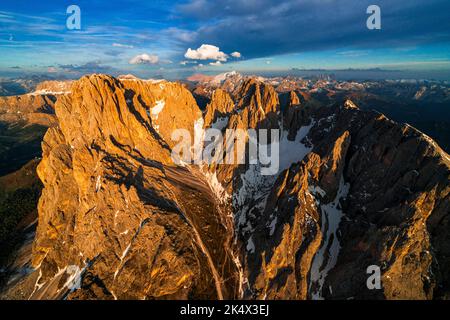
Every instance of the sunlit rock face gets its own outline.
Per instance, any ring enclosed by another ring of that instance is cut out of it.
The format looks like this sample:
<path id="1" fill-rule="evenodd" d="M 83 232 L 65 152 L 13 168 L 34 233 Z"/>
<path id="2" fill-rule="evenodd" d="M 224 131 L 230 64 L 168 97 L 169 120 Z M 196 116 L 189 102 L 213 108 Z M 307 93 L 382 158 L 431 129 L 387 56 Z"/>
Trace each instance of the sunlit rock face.
<path id="1" fill-rule="evenodd" d="M 430 138 L 412 127 L 395 123 L 379 113 L 363 111 L 351 100 L 328 104 L 320 103 L 305 89 L 283 85 L 283 92 L 262 79 L 229 74 L 211 84 L 202 84 L 210 93 L 204 112 L 183 84 L 126 77 L 119 79 L 103 75 L 86 76 L 71 84 L 70 91 L 58 97 L 54 105 L 56 125 L 48 130 L 43 141 L 43 157 L 36 171 L 44 185 L 38 208 L 39 218 L 32 259 L 34 269 L 21 286 L 30 298 L 109 299 L 330 299 L 366 298 L 385 299 L 427 299 L 447 297 L 449 288 L 449 156 Z M 262 175 L 262 164 L 175 164 L 171 156 L 175 143 L 171 134 L 182 127 L 195 137 L 204 129 L 215 128 L 225 134 L 227 129 L 279 130 L 279 169 L 274 175 Z M 380 290 L 368 290 L 366 268 L 379 265 L 382 285 Z"/>

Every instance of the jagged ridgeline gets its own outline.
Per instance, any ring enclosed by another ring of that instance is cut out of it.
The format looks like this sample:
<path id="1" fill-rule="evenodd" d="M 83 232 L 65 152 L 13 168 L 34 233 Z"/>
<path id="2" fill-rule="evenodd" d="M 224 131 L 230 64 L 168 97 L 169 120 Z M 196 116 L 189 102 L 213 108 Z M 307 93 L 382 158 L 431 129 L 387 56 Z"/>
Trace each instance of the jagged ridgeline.
<path id="1" fill-rule="evenodd" d="M 281 94 L 270 84 L 260 79 L 232 74 L 210 90 L 204 110 L 200 109 L 193 95 L 184 84 L 127 77 L 117 79 L 106 75 L 85 76 L 71 85 L 70 92 L 59 92 L 55 105 L 55 125 L 50 126 L 42 142 L 42 159 L 36 170 L 44 186 L 38 203 L 38 225 L 33 243 L 31 271 L 3 291 L 6 298 L 57 299 L 343 299 L 354 298 L 395 299 L 427 299 L 448 297 L 450 287 L 449 156 L 429 137 L 408 125 L 400 125 L 373 111 L 362 111 L 350 100 L 327 104 L 314 99 L 305 91 L 289 90 Z M 203 129 L 279 129 L 280 170 L 274 175 L 262 175 L 260 164 L 175 165 L 170 154 L 176 142 L 171 139 L 173 130 L 186 128 L 193 137 Z M 370 291 L 367 285 L 367 267 L 380 266 L 382 289 Z"/>

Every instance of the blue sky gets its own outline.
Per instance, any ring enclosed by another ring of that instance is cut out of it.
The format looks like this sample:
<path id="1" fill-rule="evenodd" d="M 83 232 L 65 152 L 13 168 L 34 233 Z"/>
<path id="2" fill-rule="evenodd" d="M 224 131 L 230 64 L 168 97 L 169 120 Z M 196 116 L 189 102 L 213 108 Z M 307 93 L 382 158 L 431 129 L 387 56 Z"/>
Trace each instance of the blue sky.
<path id="1" fill-rule="evenodd" d="M 172 1 L 153 0 L 141 1 L 134 0 L 40 1 L 15 0 L 0 2 L 0 76 L 19 76 L 24 74 L 39 73 L 57 76 L 76 77 L 86 73 L 99 72 L 114 74 L 132 73 L 142 77 L 182 78 L 194 73 L 217 73 L 230 70 L 246 72 L 289 72 L 292 68 L 307 69 L 363 69 L 376 68 L 401 71 L 421 77 L 425 74 L 450 80 L 450 1 L 446 0 L 374 0 L 292 0 L 286 1 L 264 0 L 224 0 L 220 1 L 194 0 Z M 381 7 L 381 30 L 369 30 L 366 26 L 367 8 L 371 3 Z M 81 31 L 66 29 L 67 7 L 73 4 L 81 8 Z M 194 51 L 186 55 L 188 47 Z M 200 50 L 201 45 L 210 45 Z"/>

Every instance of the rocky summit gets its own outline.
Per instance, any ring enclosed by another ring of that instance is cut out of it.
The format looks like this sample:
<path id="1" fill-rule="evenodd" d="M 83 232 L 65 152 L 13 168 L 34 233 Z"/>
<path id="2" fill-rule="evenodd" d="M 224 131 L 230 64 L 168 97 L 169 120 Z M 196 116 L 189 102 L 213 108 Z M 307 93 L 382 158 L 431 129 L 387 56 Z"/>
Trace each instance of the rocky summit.
<path id="1" fill-rule="evenodd" d="M 38 219 L 30 251 L 20 257 L 29 260 L 26 271 L 15 275 L 3 285 L 2 299 L 47 299 L 441 299 L 450 297 L 450 157 L 428 136 L 410 125 L 396 123 L 377 111 L 363 110 L 351 98 L 319 100 L 313 97 L 317 91 L 290 84 L 232 73 L 191 87 L 187 84 L 156 80 L 142 80 L 129 76 L 90 75 L 68 84 L 48 83 L 32 94 L 0 100 L 1 115 L 5 120 L 40 124 L 49 127 L 42 141 L 42 157 L 36 169 L 43 188 L 37 205 Z M 261 163 L 229 163 L 176 164 L 171 156 L 177 142 L 172 139 L 174 130 L 186 129 L 192 138 L 201 136 L 209 127 L 225 134 L 229 130 L 278 130 L 279 165 L 277 173 L 263 176 Z M 381 287 L 373 289 L 368 286 L 371 268 L 379 269 Z M 205 106 L 199 107 L 199 94 Z"/>

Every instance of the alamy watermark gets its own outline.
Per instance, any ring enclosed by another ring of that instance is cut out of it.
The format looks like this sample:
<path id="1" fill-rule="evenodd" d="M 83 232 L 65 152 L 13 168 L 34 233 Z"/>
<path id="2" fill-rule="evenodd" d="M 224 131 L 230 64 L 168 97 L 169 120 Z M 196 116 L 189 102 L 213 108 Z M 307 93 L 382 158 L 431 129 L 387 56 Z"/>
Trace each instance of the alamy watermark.
<path id="1" fill-rule="evenodd" d="M 66 12 L 69 15 L 66 20 L 66 25 L 67 29 L 72 30 L 81 30 L 81 10 L 79 6 L 75 5 L 71 5 L 67 7 Z"/>
<path id="2" fill-rule="evenodd" d="M 81 30 L 81 8 L 77 5 L 71 5 L 67 7 L 66 12 L 69 15 L 66 20 L 66 26 L 68 30 Z M 380 6 L 376 5 L 369 5 L 366 10 L 366 13 L 370 15 L 366 21 L 366 25 L 369 30 L 381 30 L 381 10 Z"/>
<path id="3" fill-rule="evenodd" d="M 369 30 L 380 30 L 381 28 L 381 8 L 377 5 L 371 5 L 367 8 L 366 13 L 370 15 L 366 21 L 366 25 Z"/>
<path id="4" fill-rule="evenodd" d="M 370 290 L 378 289 L 378 290 L 382 288 L 381 285 L 381 270 L 379 266 L 375 265 L 371 265 L 367 267 L 366 273 L 370 275 L 367 279 L 366 284 L 367 288 Z"/>

